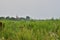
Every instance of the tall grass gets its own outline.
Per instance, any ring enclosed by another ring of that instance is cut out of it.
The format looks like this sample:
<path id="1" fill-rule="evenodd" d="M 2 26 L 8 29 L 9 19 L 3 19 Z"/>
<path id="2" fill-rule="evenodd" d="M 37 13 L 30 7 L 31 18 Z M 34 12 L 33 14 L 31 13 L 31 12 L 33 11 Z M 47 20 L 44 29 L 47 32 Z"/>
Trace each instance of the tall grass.
<path id="1" fill-rule="evenodd" d="M 46 20 L 48 21 L 45 20 L 41 21 L 43 20 L 39 21 L 35 20 L 37 21 L 14 21 L 6 20 L 1 21 L 5 23 L 5 27 L 0 33 L 0 40 L 60 40 L 60 20 L 56 21 L 58 20 L 53 21 L 55 20 Z"/>

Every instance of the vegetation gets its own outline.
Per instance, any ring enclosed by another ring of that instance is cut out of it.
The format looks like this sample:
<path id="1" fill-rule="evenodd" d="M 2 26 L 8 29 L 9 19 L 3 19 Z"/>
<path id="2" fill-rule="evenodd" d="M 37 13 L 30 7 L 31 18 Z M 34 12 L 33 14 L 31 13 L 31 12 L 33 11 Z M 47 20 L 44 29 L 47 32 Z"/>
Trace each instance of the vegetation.
<path id="1" fill-rule="evenodd" d="M 2 19 L 13 20 L 30 20 L 30 17 L 28 16 L 25 17 L 27 18 L 21 17 L 16 16 L 16 19 L 15 17 L 11 17 L 7 16 L 8 17 L 0 17 L 0 21 Z"/>
<path id="2" fill-rule="evenodd" d="M 7 20 L 0 20 L 1 22 L 5 23 L 5 28 L 4 26 L 3 30 L 0 31 L 0 40 L 60 40 L 60 20 L 28 20 L 30 21 L 24 20 L 19 20 L 21 21 L 13 20 L 9 20 L 5 19 Z M 28 19 L 30 18 L 28 17 L 27 17 Z"/>

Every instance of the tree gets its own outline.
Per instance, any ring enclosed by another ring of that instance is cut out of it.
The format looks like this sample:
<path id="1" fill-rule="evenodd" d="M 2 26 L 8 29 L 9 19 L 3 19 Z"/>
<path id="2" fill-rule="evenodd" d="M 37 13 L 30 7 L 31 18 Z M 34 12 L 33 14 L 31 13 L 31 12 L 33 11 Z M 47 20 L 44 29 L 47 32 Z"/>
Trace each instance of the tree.
<path id="1" fill-rule="evenodd" d="M 30 20 L 30 17 L 28 16 L 26 16 L 26 20 Z"/>
<path id="2" fill-rule="evenodd" d="M 20 16 L 19 20 L 25 20 L 25 18 L 21 17 Z"/>
<path id="3" fill-rule="evenodd" d="M 9 18 L 12 20 L 15 20 L 15 18 L 13 17 Z"/>
<path id="4" fill-rule="evenodd" d="M 6 19 L 10 19 L 9 15 L 8 17 L 7 15 Z"/>
<path id="5" fill-rule="evenodd" d="M 5 17 L 0 17 L 0 19 L 5 19 Z"/>
<path id="6" fill-rule="evenodd" d="M 55 20 L 52 16 L 51 20 Z"/>

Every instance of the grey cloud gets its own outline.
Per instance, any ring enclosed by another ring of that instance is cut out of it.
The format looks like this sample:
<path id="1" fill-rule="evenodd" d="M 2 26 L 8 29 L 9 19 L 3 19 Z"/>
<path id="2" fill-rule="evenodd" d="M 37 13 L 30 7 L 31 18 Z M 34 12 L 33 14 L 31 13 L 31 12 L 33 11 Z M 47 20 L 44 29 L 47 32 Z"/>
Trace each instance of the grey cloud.
<path id="1" fill-rule="evenodd" d="M 28 15 L 32 17 L 33 18 L 39 19 L 42 18 L 48 18 L 53 17 L 57 18 L 60 17 L 60 7 L 59 3 L 60 5 L 60 0 L 0 0 L 0 16 L 16 16 L 16 14 L 19 16 L 24 16 L 24 17 Z"/>

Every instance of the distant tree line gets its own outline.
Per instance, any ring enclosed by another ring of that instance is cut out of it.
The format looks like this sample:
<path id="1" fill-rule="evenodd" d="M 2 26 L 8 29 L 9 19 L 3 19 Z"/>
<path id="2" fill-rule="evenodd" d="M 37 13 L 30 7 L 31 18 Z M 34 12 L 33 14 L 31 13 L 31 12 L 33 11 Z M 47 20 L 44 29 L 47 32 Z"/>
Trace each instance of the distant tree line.
<path id="1" fill-rule="evenodd" d="M 4 19 L 11 20 L 30 20 L 30 17 L 28 16 L 25 17 L 27 18 L 22 17 L 18 17 L 18 15 L 15 19 L 15 17 L 11 17 L 7 16 L 8 17 L 0 17 L 0 19 Z"/>
<path id="2" fill-rule="evenodd" d="M 33 20 L 31 21 L 36 20 L 38 20 L 36 19 L 31 19 L 30 16 L 26 16 L 24 19 L 24 17 L 20 17 L 16 16 L 16 17 L 17 18 L 8 16 L 6 17 L 0 17 L 0 21 L 2 19 L 13 20 Z M 58 18 L 54 19 L 53 17 L 50 19 L 45 19 L 47 20 L 60 20 L 60 18 Z M 39 20 L 44 20 L 44 19 L 37 19 Z"/>

